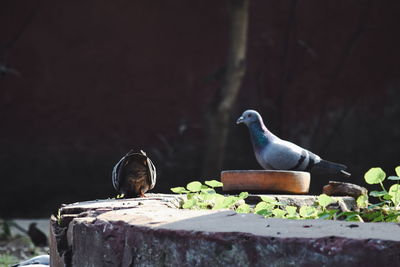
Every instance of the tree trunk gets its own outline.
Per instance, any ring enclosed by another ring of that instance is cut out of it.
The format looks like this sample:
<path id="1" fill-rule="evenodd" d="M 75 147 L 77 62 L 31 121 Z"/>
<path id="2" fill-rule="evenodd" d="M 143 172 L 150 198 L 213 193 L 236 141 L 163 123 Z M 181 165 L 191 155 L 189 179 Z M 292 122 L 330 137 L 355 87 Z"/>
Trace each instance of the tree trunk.
<path id="1" fill-rule="evenodd" d="M 203 178 L 216 178 L 222 166 L 229 128 L 232 127 L 231 114 L 233 108 L 245 73 L 245 59 L 247 38 L 248 22 L 248 16 L 249 0 L 229 0 L 231 14 L 230 15 L 230 44 L 227 61 L 226 70 L 222 87 L 215 97 L 214 101 L 215 105 L 211 105 L 206 115 L 208 127 L 205 156 L 203 163 Z"/>

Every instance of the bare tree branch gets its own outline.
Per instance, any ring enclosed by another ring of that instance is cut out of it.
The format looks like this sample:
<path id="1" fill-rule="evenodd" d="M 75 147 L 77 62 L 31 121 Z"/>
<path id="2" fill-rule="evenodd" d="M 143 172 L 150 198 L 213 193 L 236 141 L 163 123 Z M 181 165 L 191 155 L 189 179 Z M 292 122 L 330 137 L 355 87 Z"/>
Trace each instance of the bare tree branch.
<path id="1" fill-rule="evenodd" d="M 216 175 L 221 170 L 225 151 L 226 141 L 230 125 L 231 113 L 235 103 L 245 72 L 245 62 L 247 41 L 249 0 L 230 0 L 231 15 L 230 16 L 230 46 L 228 52 L 228 57 L 226 71 L 221 89 L 217 91 L 213 101 L 214 105 L 210 107 L 206 116 L 208 120 L 208 124 L 205 157 L 203 163 L 203 177 L 211 177 Z"/>

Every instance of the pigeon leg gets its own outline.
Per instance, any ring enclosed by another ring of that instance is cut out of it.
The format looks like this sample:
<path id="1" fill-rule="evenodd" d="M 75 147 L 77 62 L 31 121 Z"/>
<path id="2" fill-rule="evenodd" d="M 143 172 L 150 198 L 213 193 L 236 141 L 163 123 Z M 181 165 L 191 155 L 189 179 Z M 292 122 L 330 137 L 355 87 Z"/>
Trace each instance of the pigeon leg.
<path id="1" fill-rule="evenodd" d="M 145 193 L 145 190 L 142 188 L 140 188 L 140 192 L 139 196 L 143 198 L 145 198 L 146 197 L 144 193 Z"/>

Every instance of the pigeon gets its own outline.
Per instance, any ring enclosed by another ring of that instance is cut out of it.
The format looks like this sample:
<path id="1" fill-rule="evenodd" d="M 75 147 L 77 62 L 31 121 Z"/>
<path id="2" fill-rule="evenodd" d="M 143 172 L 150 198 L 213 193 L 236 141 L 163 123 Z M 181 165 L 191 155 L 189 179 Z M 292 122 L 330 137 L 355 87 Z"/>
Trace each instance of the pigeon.
<path id="1" fill-rule="evenodd" d="M 40 267 L 45 266 L 49 266 L 50 262 L 49 264 L 50 259 L 49 255 L 40 255 L 27 260 L 21 262 L 13 265 L 11 265 L 11 267 L 26 266 Z"/>
<path id="2" fill-rule="evenodd" d="M 135 152 L 131 150 L 117 163 L 113 169 L 112 174 L 112 180 L 114 188 L 121 194 L 123 194 L 125 198 L 130 198 L 139 196 L 144 198 L 146 192 L 154 187 L 156 182 L 156 169 L 154 165 L 150 159 L 144 151 L 140 150 L 140 152 Z"/>
<path id="3" fill-rule="evenodd" d="M 47 237 L 41 230 L 36 227 L 37 224 L 35 223 L 31 223 L 27 232 L 31 240 L 34 245 L 40 247 L 44 247 L 48 245 L 48 242 Z"/>
<path id="4" fill-rule="evenodd" d="M 321 157 L 291 142 L 283 140 L 278 137 L 268 130 L 264 124 L 262 118 L 258 112 L 254 110 L 246 110 L 238 119 L 236 123 L 239 124 L 243 123 L 248 127 L 255 155 L 258 162 L 265 170 L 284 170 L 305 171 L 313 174 L 334 176 L 339 177 L 350 177 L 350 173 L 346 172 L 347 166 L 321 159 Z"/>

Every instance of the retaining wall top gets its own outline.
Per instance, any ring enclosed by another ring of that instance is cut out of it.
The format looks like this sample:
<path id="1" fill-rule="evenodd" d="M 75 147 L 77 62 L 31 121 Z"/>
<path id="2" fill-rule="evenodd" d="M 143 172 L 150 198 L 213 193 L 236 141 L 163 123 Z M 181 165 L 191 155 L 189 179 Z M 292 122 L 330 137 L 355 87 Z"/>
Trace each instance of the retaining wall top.
<path id="1" fill-rule="evenodd" d="M 266 219 L 257 214 L 239 214 L 230 210 L 187 210 L 177 209 L 179 197 L 168 195 L 150 195 L 144 199 L 103 200 L 84 202 L 63 206 L 60 211 L 61 217 L 57 219 L 53 216 L 51 227 L 51 266 L 167 266 L 172 265 L 195 266 L 236 264 L 234 266 L 263 266 L 267 259 L 271 266 L 291 266 L 290 261 L 296 266 L 333 266 L 344 263 L 348 266 L 373 266 L 377 264 L 381 266 L 392 263 L 396 266 L 400 266 L 400 225 L 395 223 L 365 223 L 319 220 Z M 316 196 L 299 196 L 298 200 L 293 196 L 286 196 L 291 201 L 314 201 Z M 285 196 L 280 196 L 280 202 Z"/>

